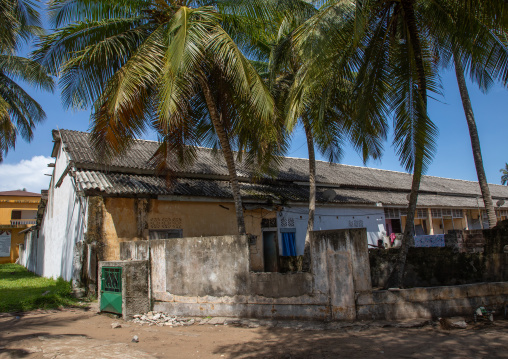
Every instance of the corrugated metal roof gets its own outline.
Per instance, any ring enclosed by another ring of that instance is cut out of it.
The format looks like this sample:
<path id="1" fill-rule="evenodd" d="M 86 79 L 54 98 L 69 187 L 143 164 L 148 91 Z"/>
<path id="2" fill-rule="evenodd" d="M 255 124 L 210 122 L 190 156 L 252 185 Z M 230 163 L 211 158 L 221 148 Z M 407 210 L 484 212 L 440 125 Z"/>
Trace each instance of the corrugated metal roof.
<path id="1" fill-rule="evenodd" d="M 82 190 L 89 193 L 99 192 L 109 196 L 159 196 L 157 195 L 200 197 L 204 197 L 227 200 L 233 198 L 229 181 L 201 179 L 178 178 L 169 187 L 163 178 L 151 175 L 142 175 L 119 173 L 107 173 L 99 171 L 77 170 L 74 175 Z M 381 202 L 384 206 L 407 206 L 407 193 L 395 191 L 345 188 L 317 187 L 317 201 L 321 203 L 339 204 L 343 203 L 354 204 L 367 204 L 374 205 Z M 254 200 L 260 200 L 278 203 L 297 202 L 307 203 L 309 198 L 308 186 L 293 184 L 281 185 L 240 182 L 240 186 L 242 198 L 247 202 Z M 418 205 L 425 207 L 444 207 L 475 208 L 478 204 L 475 197 L 456 196 L 423 193 L 419 195 Z M 322 193 L 329 189 L 333 189 L 337 195 L 332 199 L 326 198 Z M 480 208 L 482 204 L 480 200 Z"/>
<path id="2" fill-rule="evenodd" d="M 102 192 L 108 195 L 137 195 L 146 196 L 169 195 L 203 197 L 228 199 L 232 197 L 229 181 L 185 178 L 177 178 L 168 186 L 166 179 L 153 175 L 141 175 L 121 173 L 110 173 L 98 171 L 76 170 L 74 175 L 82 190 L 90 192 Z M 309 193 L 305 188 L 297 185 L 283 186 L 241 182 L 240 185 L 242 198 L 270 200 L 276 201 L 285 200 L 302 200 Z"/>
<path id="3" fill-rule="evenodd" d="M 191 165 L 184 168 L 175 164 L 175 169 L 178 179 L 173 186 L 168 187 L 165 180 L 154 175 L 155 170 L 149 162 L 159 143 L 152 141 L 136 140 L 125 155 L 117 157 L 108 163 L 95 157 L 87 132 L 61 130 L 55 135 L 60 137 L 65 148 L 77 169 L 76 178 L 85 191 L 98 191 L 113 195 L 163 195 L 168 194 L 228 198 L 232 198 L 229 187 L 227 167 L 222 156 L 207 148 L 198 148 L 197 153 L 197 160 Z M 318 199 L 324 201 L 319 195 L 327 187 L 333 188 L 338 195 L 333 202 L 376 203 L 399 205 L 407 204 L 407 194 L 411 187 L 411 174 L 406 173 L 316 161 L 317 181 L 321 186 L 318 192 Z M 260 196 L 308 201 L 308 189 L 306 185 L 299 185 L 295 183 L 308 182 L 308 159 L 283 158 L 276 178 L 267 183 L 250 184 L 250 172 L 245 164 L 239 162 L 237 172 L 241 180 L 242 196 Z M 427 176 L 423 176 L 421 183 L 419 205 L 440 206 L 476 207 L 476 196 L 481 196 L 479 185 L 475 182 Z M 490 185 L 493 197 L 508 199 L 508 186 Z"/>

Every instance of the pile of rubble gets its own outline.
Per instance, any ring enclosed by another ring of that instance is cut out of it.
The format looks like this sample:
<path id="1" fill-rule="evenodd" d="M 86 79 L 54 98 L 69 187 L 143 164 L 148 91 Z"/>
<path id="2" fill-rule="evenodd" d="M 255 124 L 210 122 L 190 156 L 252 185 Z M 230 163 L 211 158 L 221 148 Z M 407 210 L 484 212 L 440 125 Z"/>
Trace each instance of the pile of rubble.
<path id="1" fill-rule="evenodd" d="M 195 323 L 195 319 L 191 318 L 179 318 L 164 313 L 154 312 L 147 312 L 149 313 L 134 315 L 133 323 L 135 323 L 161 326 L 172 326 L 172 327 L 193 325 Z"/>

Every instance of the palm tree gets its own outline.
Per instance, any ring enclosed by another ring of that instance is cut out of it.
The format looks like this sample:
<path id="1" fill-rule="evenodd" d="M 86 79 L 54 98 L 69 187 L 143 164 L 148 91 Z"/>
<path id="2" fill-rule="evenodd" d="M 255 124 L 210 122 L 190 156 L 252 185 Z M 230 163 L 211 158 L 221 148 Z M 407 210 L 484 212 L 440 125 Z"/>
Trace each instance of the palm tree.
<path id="1" fill-rule="evenodd" d="M 473 111 L 466 83 L 464 76 L 464 72 L 460 57 L 457 55 L 453 56 L 457 81 L 466 119 L 468 126 L 475 165 L 478 179 L 484 203 L 488 218 L 489 226 L 492 229 L 497 223 L 497 219 L 484 168 L 479 138 Z"/>
<path id="2" fill-rule="evenodd" d="M 479 137 L 472 107 L 465 79 L 463 62 L 465 63 L 473 81 L 477 83 L 482 91 L 487 92 L 494 81 L 499 80 L 506 85 L 508 84 L 508 49 L 504 25 L 492 20 L 488 13 L 489 7 L 481 7 L 474 12 L 465 4 L 445 4 L 441 6 L 449 6 L 448 12 L 454 14 L 454 18 L 460 18 L 466 16 L 470 18 L 470 26 L 468 30 L 468 36 L 475 38 L 474 48 L 470 48 L 469 51 L 461 51 L 459 46 L 453 47 L 451 54 L 455 68 L 456 76 L 470 136 L 474 160 L 478 179 L 489 222 L 489 227 L 493 228 L 498 222 L 484 169 Z M 462 29 L 457 28 L 457 33 L 454 37 L 453 43 L 460 43 L 468 48 L 469 42 L 464 43 L 461 34 Z M 499 7 L 496 16 L 501 18 L 506 17 L 506 7 Z M 445 55 L 443 61 L 446 65 L 449 57 Z"/>
<path id="3" fill-rule="evenodd" d="M 252 146 L 259 150 L 270 147 L 270 134 L 264 136 L 261 130 L 268 129 L 274 113 L 274 103 L 269 91 L 253 67 L 234 42 L 232 31 L 242 31 L 238 16 L 248 17 L 255 10 L 248 0 L 232 4 L 228 1 L 152 0 L 52 0 L 49 4 L 49 14 L 57 31 L 44 38 L 37 53 L 38 61 L 60 75 L 63 101 L 67 107 L 78 108 L 92 107 L 92 122 L 91 135 L 98 152 L 110 157 L 127 150 L 133 139 L 152 126 L 160 135 L 161 147 L 156 155 L 166 160 L 170 152 L 177 152 L 180 160 L 184 154 L 192 154 L 192 149 L 184 151 L 182 145 L 199 143 L 203 124 L 218 137 L 218 143 L 226 162 L 235 205 L 238 231 L 241 235 L 246 233 L 233 147 L 236 143 L 239 155 L 246 147 Z M 239 133 L 249 137 L 240 139 Z"/>
<path id="4" fill-rule="evenodd" d="M 41 34 L 40 22 L 38 13 L 30 1 L 14 0 L 5 0 L 0 5 L 0 162 L 9 149 L 14 148 L 18 134 L 28 142 L 33 138 L 33 131 L 36 125 L 45 119 L 45 114 L 42 108 L 21 86 L 18 82 L 20 80 L 29 85 L 52 92 L 54 84 L 52 79 L 42 67 L 31 59 L 16 56 L 17 51 L 33 37 Z"/>
<path id="5" fill-rule="evenodd" d="M 319 13 L 306 22 L 297 33 L 295 37 L 301 55 L 305 60 L 292 92 L 290 116 L 294 119 L 302 112 L 304 94 L 315 86 L 316 79 L 334 77 L 355 82 L 354 101 L 357 107 L 356 115 L 377 124 L 386 121 L 386 117 L 394 115 L 394 144 L 402 164 L 413 174 L 402 247 L 389 285 L 402 286 L 405 262 L 410 240 L 414 232 L 414 219 L 421 177 L 431 161 L 435 146 L 437 128 L 427 115 L 428 92 L 440 94 L 436 51 L 441 48 L 452 49 L 450 39 L 457 35 L 456 26 L 463 30 L 459 45 L 465 52 L 474 47 L 475 39 L 470 38 L 467 30 L 472 21 L 470 16 L 458 17 L 446 7 L 441 7 L 441 2 L 407 0 L 371 1 L 338 0 L 326 2 Z M 485 7 L 484 13 L 494 17 L 502 1 L 498 0 L 483 1 L 473 0 L 462 6 L 473 12 Z M 459 1 L 449 0 L 449 4 L 458 5 Z M 450 18 L 454 20 L 455 26 L 450 26 Z"/>
<path id="6" fill-rule="evenodd" d="M 315 151 L 317 150 L 331 162 L 338 161 L 342 155 L 342 146 L 345 141 L 351 141 L 355 148 L 363 152 L 365 162 L 369 157 L 378 158 L 383 150 L 380 141 L 386 134 L 386 128 L 377 128 L 354 121 L 354 117 L 351 113 L 351 104 L 344 100 L 348 97 L 346 93 L 351 89 L 351 83 L 341 83 L 328 78 L 314 93 L 307 93 L 305 99 L 306 105 L 305 110 L 300 116 L 299 121 L 305 132 L 309 159 L 309 216 L 305 241 L 303 263 L 298 263 L 305 269 L 310 268 L 310 233 L 313 229 L 316 206 L 316 164 Z M 283 120 L 286 116 L 289 90 L 299 69 L 301 62 L 292 45 L 292 36 L 295 29 L 303 22 L 317 12 L 316 8 L 310 5 L 305 1 L 293 1 L 290 8 L 272 15 L 267 21 L 270 25 L 265 27 L 272 31 L 264 31 L 251 38 L 251 50 L 255 49 L 256 64 L 261 74 L 269 83 L 276 102 L 277 112 Z M 284 142 L 294 129 L 294 123 L 286 123 L 280 120 L 277 124 L 279 131 L 282 135 L 279 141 Z"/>
<path id="7" fill-rule="evenodd" d="M 355 122 L 351 112 L 351 105 L 347 100 L 347 92 L 351 90 L 351 84 L 329 79 L 313 92 L 306 93 L 305 110 L 301 115 L 299 121 L 304 130 L 307 144 L 309 163 L 309 214 L 302 267 L 306 270 L 310 268 L 310 232 L 313 231 L 316 206 L 316 166 L 315 151 L 317 150 L 331 162 L 336 162 L 341 158 L 344 142 L 350 141 L 356 149 L 362 151 L 366 162 L 369 157 L 378 158 L 382 151 L 381 141 L 387 132 L 385 128 L 374 128 Z M 301 65 L 301 61 L 292 45 L 292 38 L 294 30 L 304 21 L 316 13 L 316 9 L 302 1 L 299 7 L 295 4 L 291 12 L 286 12 L 273 19 L 276 30 L 263 33 L 263 39 L 257 42 L 265 45 L 259 48 L 258 54 L 265 54 L 258 59 L 269 61 L 267 74 L 270 78 L 270 82 L 279 113 L 282 117 L 286 117 L 289 90 Z M 293 123 L 283 123 L 282 129 L 289 136 L 295 127 Z"/>
<path id="8" fill-rule="evenodd" d="M 431 161 L 437 129 L 427 115 L 427 91 L 439 92 L 429 45 L 418 27 L 417 17 L 412 0 L 399 1 L 337 1 L 327 2 L 320 12 L 305 24 L 296 35 L 295 40 L 300 48 L 301 57 L 307 58 L 294 88 L 291 100 L 292 106 L 290 117 L 295 118 L 301 111 L 305 93 L 319 84 L 319 79 L 334 77 L 355 83 L 352 99 L 356 106 L 355 114 L 360 123 L 371 123 L 378 127 L 385 126 L 388 115 L 393 113 L 395 138 L 394 143 L 401 161 L 406 168 L 413 171 L 413 177 L 403 242 L 398 263 L 398 275 L 393 277 L 400 282 L 410 238 L 415 230 L 413 225 L 419 186 L 422 174 Z"/>
<path id="9" fill-rule="evenodd" d="M 501 174 L 502 172 L 501 181 L 502 185 L 507 185 L 508 183 L 508 163 L 505 163 L 505 168 L 500 170 Z"/>

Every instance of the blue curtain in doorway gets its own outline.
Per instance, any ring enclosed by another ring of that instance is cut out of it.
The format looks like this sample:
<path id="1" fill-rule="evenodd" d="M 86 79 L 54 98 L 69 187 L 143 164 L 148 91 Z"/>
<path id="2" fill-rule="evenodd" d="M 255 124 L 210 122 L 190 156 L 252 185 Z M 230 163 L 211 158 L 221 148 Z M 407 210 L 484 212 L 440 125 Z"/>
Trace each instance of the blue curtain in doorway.
<path id="1" fill-rule="evenodd" d="M 296 256 L 295 236 L 295 232 L 283 232 L 282 235 L 282 256 Z"/>

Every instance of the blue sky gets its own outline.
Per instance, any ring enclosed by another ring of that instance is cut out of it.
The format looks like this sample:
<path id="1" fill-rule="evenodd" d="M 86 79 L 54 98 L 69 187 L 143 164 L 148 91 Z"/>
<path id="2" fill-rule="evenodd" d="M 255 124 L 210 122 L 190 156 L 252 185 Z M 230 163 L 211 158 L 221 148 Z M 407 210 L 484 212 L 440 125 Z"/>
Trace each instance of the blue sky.
<path id="1" fill-rule="evenodd" d="M 29 190 L 37 192 L 47 187 L 49 178 L 43 173 L 50 173 L 50 169 L 40 164 L 51 162 L 50 156 L 52 147 L 51 130 L 56 128 L 86 131 L 89 127 L 89 111 L 80 111 L 64 110 L 58 91 L 53 94 L 39 92 L 31 89 L 27 89 L 43 107 L 47 115 L 47 120 L 36 129 L 34 139 L 30 144 L 19 140 L 15 150 L 9 152 L 0 166 L 0 170 L 4 175 L 0 182 L 0 190 L 5 190 L 25 187 Z M 453 69 L 441 73 L 445 96 L 429 102 L 429 114 L 439 129 L 438 144 L 434 159 L 427 173 L 428 175 L 475 181 L 477 180 L 467 126 Z M 497 84 L 487 94 L 483 94 L 473 83 L 467 82 L 479 132 L 486 175 L 490 183 L 500 184 L 500 170 L 508 160 L 507 142 L 508 132 L 508 91 Z M 393 138 L 390 133 L 382 159 L 368 162 L 369 167 L 400 171 L 404 171 L 400 165 L 391 142 Z M 307 158 L 307 150 L 303 130 L 297 128 L 288 156 L 294 157 Z M 341 163 L 352 165 L 363 166 L 361 158 L 353 149 L 347 148 Z M 31 171 L 39 175 L 26 179 L 26 174 Z M 154 139 L 147 135 L 145 139 Z"/>

